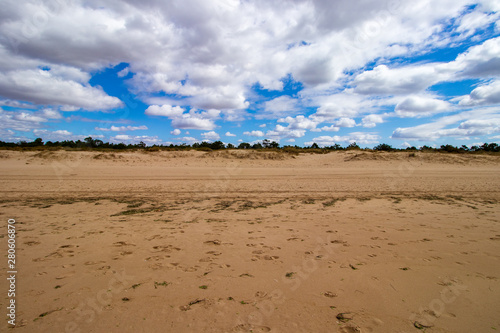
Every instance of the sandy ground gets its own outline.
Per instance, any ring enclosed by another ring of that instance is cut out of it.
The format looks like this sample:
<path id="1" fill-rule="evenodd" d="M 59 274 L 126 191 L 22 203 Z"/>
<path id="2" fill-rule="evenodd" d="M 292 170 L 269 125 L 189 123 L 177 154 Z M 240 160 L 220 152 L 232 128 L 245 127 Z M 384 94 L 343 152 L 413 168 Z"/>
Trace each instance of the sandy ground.
<path id="1" fill-rule="evenodd" d="M 500 330 L 500 156 L 390 153 L 341 152 L 322 155 L 289 155 L 249 152 L 139 152 L 117 153 L 82 152 L 24 152 L 0 151 L 1 216 L 0 243 L 4 253 L 0 268 L 7 277 L 7 219 L 15 219 L 17 231 L 16 286 L 16 332 L 420 332 L 495 332 Z M 9 286 L 5 278 L 0 279 L 1 305 L 4 318 L 0 331 L 10 331 L 6 318 Z"/>

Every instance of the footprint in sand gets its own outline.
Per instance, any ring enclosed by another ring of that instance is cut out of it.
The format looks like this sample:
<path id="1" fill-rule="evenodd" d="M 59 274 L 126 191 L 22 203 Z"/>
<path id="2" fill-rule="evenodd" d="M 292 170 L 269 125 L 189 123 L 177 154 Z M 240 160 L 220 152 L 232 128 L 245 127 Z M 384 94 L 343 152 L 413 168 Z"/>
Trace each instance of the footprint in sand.
<path id="1" fill-rule="evenodd" d="M 124 246 L 135 246 L 135 244 L 129 243 L 127 243 L 123 241 L 121 241 L 113 243 L 113 246 L 119 247 Z"/>
<path id="2" fill-rule="evenodd" d="M 160 239 L 164 238 L 160 235 L 159 234 L 155 235 L 148 237 L 144 238 L 148 241 L 150 241 L 156 239 Z"/>
<path id="3" fill-rule="evenodd" d="M 238 332 L 270 332 L 271 330 L 272 329 L 266 326 L 258 326 L 247 324 L 241 324 L 235 327 L 234 327 L 232 331 L 237 333 Z"/>
<path id="4" fill-rule="evenodd" d="M 361 332 L 360 328 L 356 326 L 353 326 L 349 325 L 342 328 L 341 327 L 341 332 L 344 333 L 356 333 Z"/>
<path id="5" fill-rule="evenodd" d="M 212 262 L 213 260 L 213 259 L 209 257 L 205 257 L 200 259 L 199 258 L 199 262 Z"/>
<path id="6" fill-rule="evenodd" d="M 265 260 L 274 260 L 279 259 L 279 256 L 274 256 L 266 255 L 262 258 Z"/>
<path id="7" fill-rule="evenodd" d="M 69 272 L 71 273 L 64 274 L 56 277 L 57 280 L 59 280 L 67 278 L 72 276 L 76 273 L 74 272 Z"/>
<path id="8" fill-rule="evenodd" d="M 158 246 L 153 246 L 154 251 L 152 252 L 165 252 L 169 253 L 173 251 L 171 250 L 179 251 L 182 249 L 175 247 L 171 245 L 156 245 Z"/>
<path id="9" fill-rule="evenodd" d="M 292 238 L 288 238 L 287 241 L 304 241 L 304 239 L 297 237 L 290 237 Z"/>
<path id="10" fill-rule="evenodd" d="M 205 241 L 204 244 L 213 245 L 221 245 L 221 241 L 219 240 L 208 240 L 210 241 Z"/>

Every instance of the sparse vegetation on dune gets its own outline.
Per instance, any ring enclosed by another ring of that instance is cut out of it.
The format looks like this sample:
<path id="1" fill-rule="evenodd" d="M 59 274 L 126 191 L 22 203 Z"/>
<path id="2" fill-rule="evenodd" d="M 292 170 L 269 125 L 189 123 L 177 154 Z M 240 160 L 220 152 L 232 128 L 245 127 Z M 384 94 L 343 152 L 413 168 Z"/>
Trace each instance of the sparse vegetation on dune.
<path id="1" fill-rule="evenodd" d="M 80 140 L 74 141 L 69 140 L 52 142 L 50 141 L 44 142 L 42 138 L 38 138 L 31 142 L 21 141 L 16 143 L 0 141 L 0 149 L 13 150 L 50 151 L 63 149 L 68 150 L 95 150 L 105 152 L 111 152 L 119 150 L 140 150 L 146 153 L 152 153 L 162 151 L 177 151 L 192 150 L 208 152 L 229 150 L 231 152 L 241 151 L 270 152 L 286 153 L 290 155 L 296 155 L 303 153 L 323 154 L 335 151 L 395 152 L 408 151 L 415 156 L 414 152 L 421 151 L 419 152 L 465 153 L 500 153 L 500 145 L 496 143 L 485 143 L 479 146 L 473 146 L 469 147 L 465 145 L 458 147 L 448 144 L 442 145 L 438 148 L 430 147 L 425 145 L 419 148 L 415 147 L 410 147 L 401 149 L 395 148 L 388 144 L 382 143 L 372 148 L 361 148 L 355 141 L 344 147 L 338 144 L 321 147 L 316 143 L 306 147 L 294 146 L 289 145 L 281 147 L 279 143 L 266 139 L 259 143 L 252 144 L 242 142 L 237 147 L 230 143 L 226 144 L 220 141 L 195 143 L 191 145 L 184 143 L 177 145 L 172 144 L 168 145 L 158 145 L 148 146 L 143 142 L 135 144 L 113 143 L 104 142 L 101 140 L 88 137 L 83 141 Z M 220 155 L 223 157 L 229 156 L 237 159 L 239 155 L 231 153 L 226 155 Z"/>

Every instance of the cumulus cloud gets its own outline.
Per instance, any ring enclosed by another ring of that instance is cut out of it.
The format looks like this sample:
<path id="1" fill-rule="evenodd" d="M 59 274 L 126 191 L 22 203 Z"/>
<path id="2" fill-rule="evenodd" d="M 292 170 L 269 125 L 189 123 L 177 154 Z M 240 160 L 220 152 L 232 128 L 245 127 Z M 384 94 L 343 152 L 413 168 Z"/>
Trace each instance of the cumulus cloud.
<path id="1" fill-rule="evenodd" d="M 112 126 L 109 128 L 104 128 L 96 127 L 95 129 L 99 131 L 111 131 L 120 132 L 129 131 L 144 130 L 148 130 L 148 127 L 144 125 L 140 126 Z"/>
<path id="2" fill-rule="evenodd" d="M 318 122 L 302 115 L 300 115 L 294 118 L 292 117 L 281 118 L 277 120 L 278 122 L 287 123 L 289 124 L 287 128 L 290 129 L 306 129 L 310 130 L 315 128 L 317 126 Z"/>
<path id="3" fill-rule="evenodd" d="M 26 132 L 31 130 L 40 128 L 43 124 L 48 122 L 54 119 L 60 119 L 61 117 L 59 113 L 50 109 L 44 109 L 40 111 L 31 111 L 26 110 L 22 111 L 7 111 L 0 107 L 0 129 L 9 129 Z"/>
<path id="4" fill-rule="evenodd" d="M 454 137 L 461 138 L 473 136 L 491 135 L 500 132 L 500 109 L 497 107 L 490 107 L 486 108 L 481 108 L 470 111 L 465 111 L 449 116 L 443 117 L 431 122 L 412 127 L 400 128 L 395 129 L 391 138 L 407 140 L 411 139 L 423 141 L 428 140 L 436 140 L 443 137 Z"/>
<path id="5" fill-rule="evenodd" d="M 42 137 L 45 142 L 50 141 L 59 141 L 72 140 L 76 141 L 79 140 L 83 141 L 87 137 L 91 136 L 95 139 L 101 139 L 105 137 L 101 135 L 76 135 L 69 131 L 65 130 L 58 130 L 52 131 L 45 129 L 34 129 L 33 134 L 37 137 Z"/>
<path id="6" fill-rule="evenodd" d="M 108 95 L 101 87 L 91 85 L 93 75 L 122 63 L 128 65 L 115 75 L 125 80 L 130 93 L 148 105 L 146 115 L 168 118 L 173 128 L 211 131 L 217 128 L 217 120 L 237 122 L 250 118 L 275 120 L 296 117 L 284 126 L 280 125 L 269 131 L 269 135 L 298 137 L 307 131 L 316 131 L 323 122 L 329 130 L 360 125 L 366 128 L 374 127 L 388 117 L 377 115 L 383 107 L 396 107 L 394 115 L 401 117 L 422 117 L 445 111 L 445 100 L 423 98 L 431 85 L 469 78 L 487 80 L 500 77 L 500 37 L 480 42 L 487 34 L 473 35 L 490 27 L 498 18 L 499 2 L 492 0 L 469 1 L 456 0 L 422 1 L 350 1 L 294 0 L 289 2 L 214 0 L 190 0 L 181 4 L 174 1 L 118 2 L 114 1 L 44 1 L 26 0 L 5 4 L 0 14 L 0 94 L 1 103 L 18 103 L 18 115 L 5 113 L 1 115 L 13 126 L 4 129 L 26 128 L 33 129 L 62 118 L 54 114 L 30 113 L 26 110 L 48 108 L 58 111 L 106 111 L 125 106 L 120 98 Z M 412 57 L 431 53 L 435 50 L 458 45 L 465 37 L 477 44 L 449 63 L 434 62 L 411 64 Z M 458 101 L 460 107 L 476 107 L 497 103 L 495 85 L 489 93 L 485 84 Z M 289 87 L 287 76 L 301 85 L 299 89 Z M 41 15 L 43 24 L 25 28 Z M 387 96 L 398 96 L 392 105 L 387 104 Z M 376 63 L 374 69 L 364 70 L 366 65 Z M 395 65 L 394 58 L 406 60 Z"/>
<path id="7" fill-rule="evenodd" d="M 328 94 L 312 97 L 313 102 L 312 103 L 319 106 L 315 114 L 310 117 L 319 122 L 333 121 L 339 118 L 352 118 L 357 116 L 365 110 L 373 108 L 373 103 L 366 99 L 361 95 L 354 93 L 351 91 L 342 91 L 344 92 L 333 94 Z"/>
<path id="8" fill-rule="evenodd" d="M 202 137 L 206 140 L 211 141 L 215 141 L 220 139 L 220 135 L 218 134 L 214 131 L 209 131 L 211 132 L 206 132 L 201 134 Z"/>
<path id="9" fill-rule="evenodd" d="M 226 131 L 225 136 L 230 137 L 236 137 L 236 134 L 230 133 L 231 132 L 227 132 Z"/>
<path id="10" fill-rule="evenodd" d="M 171 135 L 176 135 L 176 136 L 181 134 L 181 130 L 179 129 L 175 129 L 169 133 L 173 134 Z"/>
<path id="11" fill-rule="evenodd" d="M 336 121 L 335 124 L 338 127 L 352 127 L 356 126 L 356 123 L 354 119 L 348 118 L 343 117 Z"/>
<path id="12" fill-rule="evenodd" d="M 421 95 L 410 95 L 404 99 L 396 105 L 395 110 L 396 115 L 403 117 L 419 117 L 428 116 L 435 113 L 446 111 L 451 111 L 452 107 L 448 102 L 434 98 L 429 96 Z"/>
<path id="13" fill-rule="evenodd" d="M 488 84 L 482 85 L 474 89 L 469 95 L 463 96 L 459 98 L 459 105 L 466 106 L 492 105 L 500 103 L 500 80 L 496 80 Z"/>
<path id="14" fill-rule="evenodd" d="M 247 131 L 243 133 L 244 135 L 258 137 L 263 137 L 265 135 L 264 132 L 255 130 L 251 131 Z"/>
<path id="15" fill-rule="evenodd" d="M 123 104 L 118 98 L 107 95 L 101 88 L 83 84 L 54 75 L 50 71 L 38 70 L 20 70 L 16 71 L 0 73 L 0 87 L 1 95 L 6 98 L 19 100 L 41 105 L 56 105 L 65 107 L 67 109 L 77 109 L 81 108 L 92 111 L 101 110 L 107 110 L 123 106 Z"/>
<path id="16" fill-rule="evenodd" d="M 318 132 L 321 131 L 325 131 L 338 132 L 340 129 L 340 127 L 333 125 L 329 126 L 324 126 L 317 130 Z"/>
<path id="17" fill-rule="evenodd" d="M 372 115 L 368 115 L 362 118 L 362 123 L 363 127 L 367 128 L 371 128 L 376 127 L 376 125 L 384 122 L 383 116 L 378 114 L 370 114 Z"/>
<path id="18" fill-rule="evenodd" d="M 500 37 L 496 37 L 485 41 L 485 42 L 470 48 L 465 52 L 457 56 L 456 60 L 446 65 L 457 72 L 457 76 L 464 78 L 492 78 L 500 76 Z"/>
<path id="19" fill-rule="evenodd" d="M 274 119 L 277 117 L 288 115 L 292 115 L 299 111 L 298 104 L 298 100 L 293 98 L 289 96 L 281 96 L 264 103 L 264 111 L 256 116 L 257 119 Z"/>
<path id="20" fill-rule="evenodd" d="M 292 128 L 289 126 L 285 127 L 278 124 L 275 128 L 274 130 L 271 130 L 266 133 L 266 136 L 274 140 L 278 141 L 284 138 L 299 138 L 304 136 L 306 131 L 306 130 L 302 129 Z"/>
<path id="21" fill-rule="evenodd" d="M 175 139 L 179 141 L 187 144 L 191 144 L 201 141 L 193 137 L 182 137 L 180 138 Z"/>
<path id="22" fill-rule="evenodd" d="M 305 141 L 305 145 L 311 145 L 316 142 L 318 145 L 323 147 L 326 146 L 331 146 L 337 143 L 352 143 L 356 142 L 358 144 L 373 144 L 378 143 L 380 139 L 379 135 L 373 133 L 353 132 L 348 135 L 344 136 L 322 136 L 313 138 L 312 141 L 306 142 Z"/>
<path id="23" fill-rule="evenodd" d="M 151 105 L 145 110 L 145 114 L 147 115 L 154 116 L 161 116 L 168 117 L 172 118 L 181 116 L 183 114 L 184 110 L 184 109 L 178 106 L 164 105 L 158 106 L 160 105 Z"/>
<path id="24" fill-rule="evenodd" d="M 220 111 L 216 110 L 211 110 L 199 112 L 192 108 L 188 113 L 184 113 L 184 109 L 178 106 L 164 105 L 160 106 L 156 105 L 152 105 L 146 109 L 145 114 L 153 116 L 162 116 L 170 118 L 172 121 L 172 127 L 180 129 L 188 129 L 211 130 L 215 128 L 216 126 L 214 121 L 219 117 Z"/>
<path id="25" fill-rule="evenodd" d="M 362 94 L 383 94 L 392 95 L 417 93 L 438 82 L 448 79 L 452 72 L 443 66 L 436 64 L 428 64 L 424 65 L 418 65 L 406 66 L 398 68 L 390 68 L 385 65 L 379 65 L 372 70 L 363 72 L 356 77 L 353 82 L 356 86 L 355 91 Z"/>
<path id="26" fill-rule="evenodd" d="M 129 67 L 127 67 L 117 73 L 117 76 L 121 78 L 122 78 L 128 75 L 129 73 Z"/>
<path id="27" fill-rule="evenodd" d="M 207 130 L 211 130 L 217 127 L 216 126 L 213 119 L 206 119 L 196 116 L 189 114 L 184 114 L 179 118 L 174 118 L 172 121 L 172 126 L 182 129 L 190 129 Z"/>
<path id="28" fill-rule="evenodd" d="M 141 136 L 121 135 L 117 135 L 115 136 L 110 138 L 112 142 L 117 143 L 136 144 L 142 142 L 143 142 L 147 145 L 162 144 L 162 141 L 156 136 Z"/>

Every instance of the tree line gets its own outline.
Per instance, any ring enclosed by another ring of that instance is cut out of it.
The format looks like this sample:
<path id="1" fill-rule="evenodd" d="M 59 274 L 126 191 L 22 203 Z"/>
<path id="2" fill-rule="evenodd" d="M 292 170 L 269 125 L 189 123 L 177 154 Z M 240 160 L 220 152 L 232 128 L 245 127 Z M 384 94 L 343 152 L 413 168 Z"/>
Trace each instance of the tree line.
<path id="1" fill-rule="evenodd" d="M 104 142 L 101 140 L 88 137 L 82 141 L 80 140 L 75 141 L 71 140 L 59 141 L 54 142 L 50 141 L 44 142 L 42 138 L 37 138 L 31 142 L 23 141 L 15 142 L 8 142 L 0 141 L 0 148 L 17 148 L 28 149 L 32 148 L 41 149 L 48 148 L 59 149 L 81 149 L 118 150 L 134 150 L 138 149 L 159 150 L 179 150 L 192 149 L 206 151 L 212 150 L 235 149 L 249 149 L 258 150 L 267 149 L 288 151 L 325 153 L 330 151 L 349 150 L 397 151 L 431 151 L 455 153 L 480 152 L 500 152 L 500 146 L 496 143 L 486 143 L 469 147 L 465 145 L 458 147 L 451 145 L 442 145 L 438 148 L 428 146 L 400 148 L 395 148 L 388 144 L 383 143 L 378 145 L 373 148 L 362 148 L 355 142 L 344 147 L 339 144 L 322 147 L 315 143 L 307 147 L 294 146 L 288 145 L 282 146 L 278 143 L 267 139 L 257 143 L 252 144 L 243 142 L 236 146 L 230 143 L 225 144 L 221 141 L 207 142 L 198 142 L 191 145 L 184 143 L 176 145 L 172 144 L 168 145 L 156 145 L 148 146 L 143 142 L 134 144 L 114 143 Z"/>

